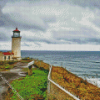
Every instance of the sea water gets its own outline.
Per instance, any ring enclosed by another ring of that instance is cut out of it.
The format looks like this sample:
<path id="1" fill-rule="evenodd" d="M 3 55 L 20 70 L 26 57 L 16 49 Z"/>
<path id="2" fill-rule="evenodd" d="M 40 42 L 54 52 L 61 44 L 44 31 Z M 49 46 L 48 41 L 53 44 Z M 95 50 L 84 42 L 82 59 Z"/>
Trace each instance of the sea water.
<path id="1" fill-rule="evenodd" d="M 83 77 L 81 78 L 86 79 L 93 84 L 98 85 L 96 86 L 100 87 L 100 51 L 21 51 L 22 57 L 31 57 L 36 59 L 43 60 L 43 61 L 52 65 L 59 66 L 61 66 L 65 68 L 69 71 L 80 77 Z"/>

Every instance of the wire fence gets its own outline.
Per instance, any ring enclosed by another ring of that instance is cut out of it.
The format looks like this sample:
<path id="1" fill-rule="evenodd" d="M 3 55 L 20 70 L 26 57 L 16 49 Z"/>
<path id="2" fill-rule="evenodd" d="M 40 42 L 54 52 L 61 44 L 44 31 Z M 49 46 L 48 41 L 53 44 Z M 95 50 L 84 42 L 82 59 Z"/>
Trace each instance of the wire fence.
<path id="1" fill-rule="evenodd" d="M 17 89 L 14 89 L 8 81 L 3 77 L 1 73 L 0 72 L 0 76 L 5 83 L 10 87 L 20 100 L 24 100 L 24 98 L 15 90 Z"/>
<path id="2" fill-rule="evenodd" d="M 58 84 L 56 83 L 52 80 L 51 81 L 51 77 L 52 65 L 49 69 L 48 80 L 48 93 L 50 93 L 50 83 L 54 84 L 56 86 L 63 91 L 76 100 L 81 100 L 79 98 L 72 94 L 68 91 L 66 90 Z"/>
<path id="3" fill-rule="evenodd" d="M 2 73 L 0 73 L 0 76 L 3 81 L 8 85 L 17 96 L 20 100 L 24 100 L 24 99 L 16 90 L 16 88 L 15 90 L 13 86 L 12 88 L 12 86 L 2 75 Z M 32 61 L 28 63 L 27 67 L 28 67 L 34 64 L 34 61 Z"/>
<path id="4" fill-rule="evenodd" d="M 90 83 L 91 83 L 96 86 L 100 88 L 100 74 L 97 72 L 99 72 L 98 69 L 92 70 L 94 69 L 93 65 L 90 69 L 90 67 L 83 64 L 81 63 L 80 65 L 80 62 L 76 61 L 77 62 L 68 61 L 70 62 L 66 61 L 49 61 L 51 65 L 63 67 L 63 68 L 68 70 L 70 72 L 78 76 L 79 77 L 80 77 L 85 80 L 89 82 Z"/>

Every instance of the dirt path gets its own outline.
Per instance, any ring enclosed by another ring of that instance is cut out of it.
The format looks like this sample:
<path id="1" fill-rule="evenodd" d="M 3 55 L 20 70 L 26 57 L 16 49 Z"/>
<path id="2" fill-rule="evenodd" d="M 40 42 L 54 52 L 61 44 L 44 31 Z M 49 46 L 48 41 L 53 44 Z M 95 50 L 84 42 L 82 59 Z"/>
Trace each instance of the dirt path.
<path id="1" fill-rule="evenodd" d="M 23 77 L 27 75 L 28 74 L 21 69 L 23 68 L 27 68 L 27 63 L 23 63 L 19 62 L 18 63 L 17 62 L 15 66 L 17 67 L 13 67 L 15 68 L 8 70 L 10 71 L 1 71 L 0 73 L 2 76 L 3 77 L 9 82 L 15 79 L 17 79 L 21 77 Z M 2 78 L 0 76 L 0 100 L 4 100 L 6 93 L 6 92 L 8 88 L 8 86 Z"/>

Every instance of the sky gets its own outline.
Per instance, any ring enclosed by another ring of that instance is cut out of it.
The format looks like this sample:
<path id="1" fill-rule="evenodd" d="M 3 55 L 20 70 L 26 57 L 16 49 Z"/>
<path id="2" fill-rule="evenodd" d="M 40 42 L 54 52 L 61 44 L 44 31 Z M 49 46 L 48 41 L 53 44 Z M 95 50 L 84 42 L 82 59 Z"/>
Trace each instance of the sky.
<path id="1" fill-rule="evenodd" d="M 74 51 L 100 51 L 100 0 L 0 0 L 0 50 L 11 50 L 11 45 L 13 32 L 12 32 L 16 27 L 21 31 L 20 35 L 22 36 L 21 43 L 21 50 L 53 50 Z"/>

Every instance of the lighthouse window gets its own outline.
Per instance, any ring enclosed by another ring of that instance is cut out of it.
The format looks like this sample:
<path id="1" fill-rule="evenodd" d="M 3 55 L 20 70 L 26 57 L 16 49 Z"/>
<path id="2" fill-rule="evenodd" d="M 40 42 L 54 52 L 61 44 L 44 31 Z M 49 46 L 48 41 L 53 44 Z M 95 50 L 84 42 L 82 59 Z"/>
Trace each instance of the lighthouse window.
<path id="1" fill-rule="evenodd" d="M 6 56 L 4 56 L 4 60 L 6 60 Z"/>
<path id="2" fill-rule="evenodd" d="M 9 61 L 10 60 L 10 56 L 8 56 Z"/>

